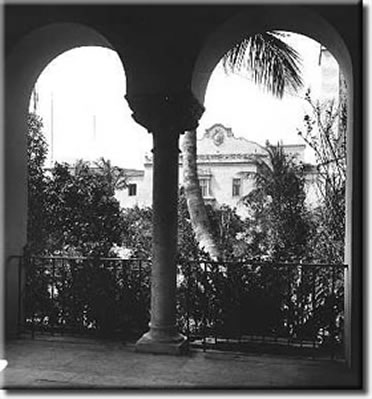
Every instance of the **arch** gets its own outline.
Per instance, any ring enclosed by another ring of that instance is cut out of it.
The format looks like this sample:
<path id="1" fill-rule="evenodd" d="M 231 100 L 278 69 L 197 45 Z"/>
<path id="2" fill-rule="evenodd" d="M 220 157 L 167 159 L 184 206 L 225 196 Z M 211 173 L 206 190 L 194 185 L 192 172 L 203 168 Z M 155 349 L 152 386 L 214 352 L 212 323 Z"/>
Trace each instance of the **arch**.
<path id="1" fill-rule="evenodd" d="M 336 59 L 347 82 L 347 104 L 348 114 L 347 137 L 347 174 L 345 228 L 345 262 L 348 266 L 345 278 L 345 356 L 349 365 L 359 372 L 361 353 L 360 339 L 361 331 L 361 300 L 362 278 L 360 244 L 361 239 L 359 231 L 361 221 L 360 210 L 361 206 L 360 167 L 357 161 L 361 159 L 362 152 L 361 147 L 360 131 L 362 124 L 360 116 L 360 72 L 358 66 L 360 62 L 360 58 L 351 44 L 347 45 L 340 32 L 352 43 L 355 38 L 349 34 L 343 25 L 344 21 L 340 21 L 318 8 L 319 13 L 315 12 L 316 6 L 311 9 L 305 6 L 261 6 L 253 7 L 248 10 L 237 14 L 228 20 L 210 35 L 205 42 L 194 64 L 191 87 L 196 98 L 203 104 L 208 82 L 215 67 L 225 53 L 235 44 L 248 35 L 271 30 L 287 31 L 304 35 L 313 39 L 325 46 Z"/>
<path id="2" fill-rule="evenodd" d="M 271 7 L 256 7 L 241 13 L 228 20 L 209 36 L 199 54 L 194 67 L 192 78 L 192 90 L 197 99 L 203 104 L 206 90 L 209 79 L 215 67 L 222 57 L 233 45 L 242 40 L 246 36 L 261 32 L 272 30 L 279 30 L 297 33 L 311 38 L 324 45 L 332 54 L 336 59 L 340 66 L 346 78 L 352 76 L 352 70 L 350 54 L 341 36 L 331 24 L 319 15 L 304 7 L 296 7 L 275 6 Z M 352 83 L 352 79 L 347 82 L 349 88 Z"/>
<path id="3" fill-rule="evenodd" d="M 19 304 L 18 292 L 20 286 L 18 270 L 14 256 L 21 255 L 27 238 L 27 117 L 31 92 L 39 76 L 47 65 L 59 55 L 74 48 L 85 46 L 98 46 L 113 49 L 112 45 L 104 36 L 94 29 L 88 26 L 76 23 L 55 23 L 38 28 L 22 38 L 13 48 L 12 52 L 8 55 L 5 61 L 5 109 L 4 162 L 5 170 L 4 177 L 5 193 L 4 197 L 5 206 L 4 210 L 5 250 L 3 255 L 5 259 L 5 301 L 6 305 L 5 316 L 6 335 L 12 336 L 16 333 Z"/>

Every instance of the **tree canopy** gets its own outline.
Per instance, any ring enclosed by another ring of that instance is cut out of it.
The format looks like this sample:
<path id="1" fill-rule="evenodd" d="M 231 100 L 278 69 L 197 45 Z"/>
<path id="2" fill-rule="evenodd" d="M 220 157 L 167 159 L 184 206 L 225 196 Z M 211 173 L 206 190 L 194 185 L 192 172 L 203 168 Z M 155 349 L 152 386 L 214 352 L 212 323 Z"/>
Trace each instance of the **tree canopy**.
<path id="1" fill-rule="evenodd" d="M 78 161 L 73 165 L 56 163 L 51 170 L 47 171 L 44 164 L 47 156 L 47 144 L 42 131 L 42 119 L 35 114 L 31 113 L 28 118 L 28 196 L 29 200 L 28 213 L 28 250 L 35 254 L 55 254 L 66 255 L 70 254 L 86 256 L 108 256 L 113 245 L 121 245 L 123 216 L 118 200 L 114 197 L 116 189 L 125 187 L 126 182 L 124 170 L 111 165 L 110 161 L 99 160 L 94 167 L 83 161 Z"/>
<path id="2" fill-rule="evenodd" d="M 298 133 L 315 153 L 317 175 L 316 180 L 320 204 L 314 211 L 314 220 L 315 228 L 312 238 L 312 245 L 315 259 L 330 262 L 337 262 L 342 263 L 344 258 L 345 212 L 346 159 L 346 137 L 347 115 L 346 103 L 342 102 L 338 105 L 333 101 L 322 103 L 311 98 L 310 92 L 306 92 L 306 100 L 310 106 L 310 112 L 304 116 L 304 127 Z"/>
<path id="3" fill-rule="evenodd" d="M 304 177 L 302 165 L 298 163 L 292 158 L 285 154 L 281 145 L 273 146 L 268 143 L 267 147 L 268 159 L 257 162 L 257 173 L 255 177 L 255 188 L 247 195 L 242 200 L 249 210 L 250 217 L 247 223 L 248 227 L 246 234 L 249 241 L 252 254 L 255 257 L 259 256 L 274 261 L 286 261 L 303 259 L 306 255 L 306 249 L 311 227 L 310 218 L 305 205 Z"/>
<path id="4" fill-rule="evenodd" d="M 44 172 L 44 165 L 47 155 L 48 150 L 46 141 L 42 131 L 43 125 L 41 118 L 36 113 L 29 113 L 27 121 L 28 127 L 27 143 L 28 177 L 28 217 L 27 234 L 28 248 L 32 251 L 37 253 L 41 251 L 45 248 L 47 235 L 46 228 L 46 214 L 47 202 L 46 197 L 47 183 L 47 179 Z"/>

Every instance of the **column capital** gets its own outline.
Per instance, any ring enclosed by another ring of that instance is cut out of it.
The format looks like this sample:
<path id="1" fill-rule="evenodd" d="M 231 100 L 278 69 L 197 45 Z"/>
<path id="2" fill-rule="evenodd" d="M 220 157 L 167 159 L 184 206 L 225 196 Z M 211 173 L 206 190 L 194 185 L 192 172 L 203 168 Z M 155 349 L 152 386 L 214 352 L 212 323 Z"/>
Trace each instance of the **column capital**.
<path id="1" fill-rule="evenodd" d="M 196 129 L 200 118 L 204 112 L 204 108 L 189 90 L 182 92 L 140 95 L 130 96 L 126 95 L 125 97 L 129 105 L 133 112 L 132 116 L 135 121 L 145 127 L 151 133 L 156 133 L 166 130 L 181 134 L 183 132 Z"/>

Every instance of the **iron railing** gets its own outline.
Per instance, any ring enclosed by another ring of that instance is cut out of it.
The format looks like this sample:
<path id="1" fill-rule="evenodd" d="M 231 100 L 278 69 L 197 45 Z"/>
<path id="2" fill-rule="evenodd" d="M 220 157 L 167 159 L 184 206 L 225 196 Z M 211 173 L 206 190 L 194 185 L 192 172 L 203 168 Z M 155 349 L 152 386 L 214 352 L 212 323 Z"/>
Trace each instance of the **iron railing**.
<path id="1" fill-rule="evenodd" d="M 136 337 L 147 329 L 149 319 L 150 297 L 150 263 L 141 259 L 99 258 L 73 257 L 23 257 L 22 263 L 27 270 L 24 290 L 22 294 L 23 314 L 21 321 L 21 329 L 31 330 L 32 334 L 36 331 L 46 331 L 52 333 L 69 333 L 111 335 L 120 334 L 124 337 Z"/>
<path id="2" fill-rule="evenodd" d="M 247 261 L 241 262 L 219 262 L 183 261 L 178 265 L 177 288 L 177 318 L 180 329 L 194 345 L 199 345 L 205 350 L 211 347 L 261 350 L 265 347 L 276 348 L 287 352 L 297 350 L 333 355 L 342 355 L 343 329 L 344 265 L 338 264 L 275 263 Z M 21 257 L 19 278 L 25 277 L 20 301 L 21 307 L 20 329 L 34 332 L 94 334 L 132 339 L 140 337 L 148 328 L 150 309 L 150 279 L 151 261 L 138 259 L 66 257 Z"/>
<path id="3" fill-rule="evenodd" d="M 180 312 L 187 315 L 178 319 L 184 321 L 183 327 L 190 339 L 200 343 L 204 349 L 212 346 L 222 348 L 246 348 L 250 351 L 255 347 L 262 351 L 260 343 L 280 351 L 319 353 L 342 356 L 344 308 L 344 275 L 345 265 L 335 264 L 277 263 L 247 261 L 243 262 L 189 262 L 183 265 L 183 279 L 178 289 L 179 295 Z"/>

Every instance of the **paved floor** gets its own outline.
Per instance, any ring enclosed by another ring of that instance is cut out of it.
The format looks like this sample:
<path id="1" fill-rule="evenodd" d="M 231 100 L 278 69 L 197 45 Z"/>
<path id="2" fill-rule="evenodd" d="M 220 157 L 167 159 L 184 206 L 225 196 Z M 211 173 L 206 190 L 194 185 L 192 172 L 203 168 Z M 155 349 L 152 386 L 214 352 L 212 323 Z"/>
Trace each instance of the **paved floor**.
<path id="1" fill-rule="evenodd" d="M 275 388 L 338 389 L 354 387 L 351 375 L 342 363 L 329 360 L 317 360 L 278 356 L 262 356 L 212 351 L 204 353 L 196 349 L 186 356 L 176 356 L 136 353 L 133 346 L 120 343 L 71 338 L 56 339 L 25 339 L 9 342 L 6 347 L 6 357 L 9 363 L 3 374 L 3 388 L 8 389 L 60 388 L 77 389 L 93 388 L 134 389 L 139 388 L 150 389 L 159 388 L 196 389 L 265 388 L 270 389 Z"/>

